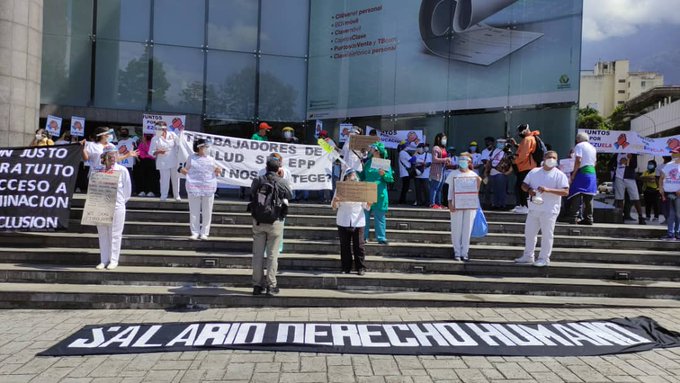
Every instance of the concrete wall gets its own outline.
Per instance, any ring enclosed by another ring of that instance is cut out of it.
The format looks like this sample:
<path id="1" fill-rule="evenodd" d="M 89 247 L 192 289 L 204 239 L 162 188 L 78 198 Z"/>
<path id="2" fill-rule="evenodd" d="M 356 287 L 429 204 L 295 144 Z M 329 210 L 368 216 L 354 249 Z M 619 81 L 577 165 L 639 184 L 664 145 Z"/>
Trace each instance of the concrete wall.
<path id="1" fill-rule="evenodd" d="M 29 144 L 33 135 L 38 123 L 39 100 L 41 73 L 43 0 L 0 0 L 0 147 L 15 146 L 25 146 Z"/>

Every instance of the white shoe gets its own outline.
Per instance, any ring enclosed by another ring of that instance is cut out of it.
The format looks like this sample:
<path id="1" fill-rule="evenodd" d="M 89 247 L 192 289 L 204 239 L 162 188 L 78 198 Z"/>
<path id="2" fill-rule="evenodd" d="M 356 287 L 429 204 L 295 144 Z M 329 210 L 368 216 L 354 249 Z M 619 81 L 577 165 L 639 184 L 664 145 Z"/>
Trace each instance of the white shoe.
<path id="1" fill-rule="evenodd" d="M 161 197 L 160 200 L 162 202 L 166 202 L 167 201 L 167 197 L 165 198 Z"/>
<path id="2" fill-rule="evenodd" d="M 141 197 L 145 197 L 146 195 L 146 193 L 145 192 L 142 192 L 138 193 L 138 196 Z"/>
<path id="3" fill-rule="evenodd" d="M 516 263 L 523 264 L 533 264 L 534 262 L 534 258 L 532 257 L 525 257 L 524 256 L 514 259 L 515 264 Z"/>
<path id="4" fill-rule="evenodd" d="M 180 197 L 176 197 L 175 200 L 175 201 L 180 202 L 181 200 L 181 198 Z"/>
<path id="5" fill-rule="evenodd" d="M 540 259 L 533 263 L 534 268 L 535 267 L 545 267 L 549 266 L 550 262 L 551 261 L 547 260 Z"/>
<path id="6" fill-rule="evenodd" d="M 105 268 L 105 264 L 103 263 L 101 263 L 99 264 L 95 267 L 97 270 L 103 270 Z"/>
<path id="7" fill-rule="evenodd" d="M 529 210 L 528 207 L 522 206 L 521 209 L 520 214 L 528 214 Z"/>
<path id="8" fill-rule="evenodd" d="M 108 270 L 112 270 L 116 268 L 117 268 L 118 264 L 117 262 L 112 262 L 110 263 L 106 266 L 107 271 Z"/>
<path id="9" fill-rule="evenodd" d="M 208 235 L 200 235 L 199 239 L 200 238 L 202 240 L 208 240 Z"/>
<path id="10" fill-rule="evenodd" d="M 199 237 L 199 235 L 197 234 L 192 234 L 190 237 L 191 240 L 197 240 Z"/>
<path id="11" fill-rule="evenodd" d="M 154 193 L 152 192 L 150 192 L 145 195 L 148 197 L 155 197 Z"/>

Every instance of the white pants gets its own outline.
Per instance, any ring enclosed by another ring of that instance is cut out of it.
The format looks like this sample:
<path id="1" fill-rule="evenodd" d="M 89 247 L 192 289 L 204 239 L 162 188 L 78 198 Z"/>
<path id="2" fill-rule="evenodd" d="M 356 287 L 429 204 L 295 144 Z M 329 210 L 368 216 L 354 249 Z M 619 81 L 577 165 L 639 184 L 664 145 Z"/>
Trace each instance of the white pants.
<path id="1" fill-rule="evenodd" d="M 111 226 L 106 225 L 96 225 L 99 237 L 100 257 L 101 263 L 105 264 L 114 263 L 118 263 L 119 259 L 122 240 L 122 234 L 124 226 L 126 210 L 125 207 L 119 208 L 117 207 L 114 213 L 113 222 Z"/>
<path id="2" fill-rule="evenodd" d="M 456 257 L 467 258 L 470 246 L 470 239 L 473 226 L 477 211 L 476 209 L 466 210 L 458 210 L 455 212 L 451 213 L 451 240 Z"/>
<path id="3" fill-rule="evenodd" d="M 174 199 L 180 197 L 179 191 L 180 189 L 179 174 L 176 169 L 169 168 L 167 169 L 159 169 L 160 177 L 160 190 L 161 194 L 160 198 L 165 200 L 168 196 L 170 182 L 172 182 L 173 192 Z"/>
<path id="4" fill-rule="evenodd" d="M 533 258 L 537 242 L 537 237 L 540 229 L 542 238 L 541 243 L 541 249 L 539 255 L 538 260 L 542 260 L 549 261 L 554 241 L 554 229 L 558 215 L 551 212 L 539 212 L 530 210 L 527 216 L 525 224 L 525 248 L 523 258 Z"/>
<path id="5" fill-rule="evenodd" d="M 214 198 L 214 194 L 209 196 L 195 196 L 189 195 L 188 199 L 190 211 L 190 227 L 192 235 L 202 235 L 209 236 Z"/>

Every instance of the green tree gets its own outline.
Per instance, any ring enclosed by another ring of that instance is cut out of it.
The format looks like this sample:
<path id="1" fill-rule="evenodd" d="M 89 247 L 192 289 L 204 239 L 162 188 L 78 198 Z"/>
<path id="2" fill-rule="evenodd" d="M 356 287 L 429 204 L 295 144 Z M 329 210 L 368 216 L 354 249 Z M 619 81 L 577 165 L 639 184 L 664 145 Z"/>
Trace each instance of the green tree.
<path id="1" fill-rule="evenodd" d="M 631 128 L 630 122 L 631 118 L 631 114 L 624 104 L 617 106 L 614 111 L 610 116 L 608 120 L 612 130 L 620 130 L 629 131 Z"/>
<path id="2" fill-rule="evenodd" d="M 578 129 L 587 129 L 591 130 L 596 129 L 602 129 L 607 130 L 609 129 L 609 125 L 606 120 L 602 117 L 596 109 L 589 107 L 585 107 L 587 108 L 579 109 L 577 123 Z"/>
<path id="3" fill-rule="evenodd" d="M 147 54 L 145 56 L 129 61 L 124 70 L 119 70 L 118 93 L 123 96 L 131 103 L 145 105 L 148 94 L 148 67 L 149 69 Z M 166 72 L 162 63 L 158 61 L 153 61 L 153 97 L 155 102 L 165 102 L 165 95 L 170 86 L 166 76 Z"/>

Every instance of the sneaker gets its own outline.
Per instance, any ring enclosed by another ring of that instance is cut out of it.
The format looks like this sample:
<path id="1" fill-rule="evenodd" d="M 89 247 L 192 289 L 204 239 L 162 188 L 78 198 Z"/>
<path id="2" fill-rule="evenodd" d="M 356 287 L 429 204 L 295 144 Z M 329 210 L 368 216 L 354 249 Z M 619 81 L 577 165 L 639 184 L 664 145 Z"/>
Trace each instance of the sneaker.
<path id="1" fill-rule="evenodd" d="M 343 270 L 342 273 L 346 274 L 350 274 L 351 272 L 351 270 Z"/>
<path id="2" fill-rule="evenodd" d="M 464 256 L 461 258 L 463 262 L 469 262 L 469 258 L 468 256 Z"/>
<path id="3" fill-rule="evenodd" d="M 200 238 L 202 240 L 208 240 L 208 235 L 200 235 L 199 239 Z"/>
<path id="4" fill-rule="evenodd" d="M 259 286 L 254 286 L 252 295 L 257 296 L 262 295 L 263 291 L 263 288 Z"/>
<path id="5" fill-rule="evenodd" d="M 385 245 L 389 245 L 389 242 L 386 240 L 380 240 L 379 239 L 378 244 Z"/>
<path id="6" fill-rule="evenodd" d="M 434 204 L 429 206 L 431 207 L 429 208 L 436 209 L 440 209 L 441 207 L 440 205 Z"/>
<path id="7" fill-rule="evenodd" d="M 275 286 L 273 287 L 268 287 L 266 291 L 266 295 L 269 296 L 273 296 L 279 294 L 280 290 L 279 287 Z"/>
<path id="8" fill-rule="evenodd" d="M 454 261 L 458 262 L 462 262 L 461 257 L 457 256 L 455 256 L 454 259 Z"/>
<path id="9" fill-rule="evenodd" d="M 411 205 L 415 207 L 419 205 L 417 204 L 419 203 L 415 202 Z"/>
<path id="10" fill-rule="evenodd" d="M 167 200 L 167 198 L 165 198 L 161 197 L 160 200 L 160 202 L 166 202 Z"/>
<path id="11" fill-rule="evenodd" d="M 105 268 L 105 264 L 103 263 L 98 264 L 95 268 L 95 269 L 99 270 L 103 270 Z"/>
<path id="12" fill-rule="evenodd" d="M 516 213 L 517 213 L 521 210 L 522 206 L 518 205 L 514 207 L 511 211 L 511 212 Z"/>
<path id="13" fill-rule="evenodd" d="M 533 263 L 534 268 L 535 267 L 545 267 L 549 266 L 550 263 L 549 260 L 546 260 L 540 259 Z"/>
<path id="14" fill-rule="evenodd" d="M 141 197 L 145 197 L 146 195 L 146 193 L 145 192 L 142 192 L 138 193 L 138 196 Z"/>
<path id="15" fill-rule="evenodd" d="M 109 263 L 106 267 L 107 270 L 112 270 L 118 267 L 118 263 L 116 262 L 113 262 Z"/>
<path id="16" fill-rule="evenodd" d="M 192 234 L 189 238 L 192 240 L 197 240 L 199 237 L 199 235 L 197 234 Z"/>
<path id="17" fill-rule="evenodd" d="M 532 264 L 535 262 L 533 257 L 527 257 L 523 256 L 515 259 L 514 260 L 515 263 L 524 264 Z"/>
<path id="18" fill-rule="evenodd" d="M 646 223 L 645 219 L 640 219 L 638 222 L 639 225 L 646 225 Z"/>
<path id="19" fill-rule="evenodd" d="M 364 269 L 360 269 L 359 271 L 358 269 L 358 275 L 361 276 L 365 275 L 365 271 Z"/>
<path id="20" fill-rule="evenodd" d="M 176 202 L 180 202 L 181 200 L 181 198 L 180 197 L 176 197 L 175 200 Z"/>
<path id="21" fill-rule="evenodd" d="M 593 225 L 593 222 L 588 220 L 582 220 L 577 222 L 579 223 L 577 224 L 582 225 Z"/>
<path id="22" fill-rule="evenodd" d="M 669 233 L 665 236 L 661 237 L 660 240 L 674 240 L 677 238 L 674 235 Z"/>
<path id="23" fill-rule="evenodd" d="M 155 197 L 155 194 L 152 192 L 150 192 L 145 195 L 148 197 Z"/>

